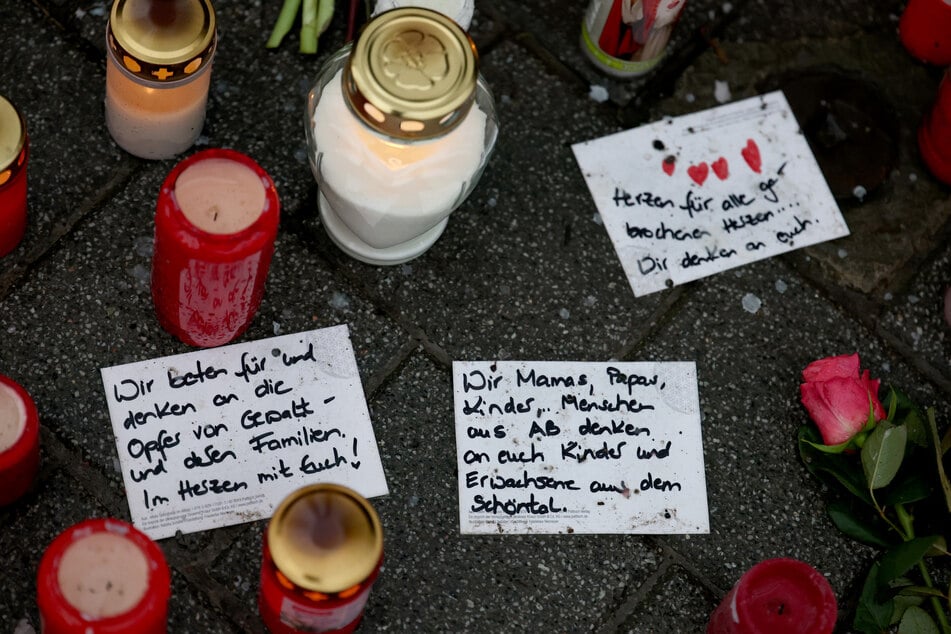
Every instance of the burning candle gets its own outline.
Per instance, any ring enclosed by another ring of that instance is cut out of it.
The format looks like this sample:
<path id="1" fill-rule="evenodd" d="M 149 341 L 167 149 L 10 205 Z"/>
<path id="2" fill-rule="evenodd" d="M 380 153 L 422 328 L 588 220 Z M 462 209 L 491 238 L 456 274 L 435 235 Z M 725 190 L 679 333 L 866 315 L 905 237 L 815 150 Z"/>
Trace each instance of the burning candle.
<path id="1" fill-rule="evenodd" d="M 920 153 L 929 170 L 940 180 L 946 184 L 951 184 L 951 78 L 949 69 L 944 74 L 939 86 L 936 100 L 930 112 L 926 114 L 918 131 L 918 143 Z"/>
<path id="2" fill-rule="evenodd" d="M 824 576 L 806 563 L 788 558 L 764 560 L 746 572 L 723 600 L 712 616 L 707 628 L 707 634 L 831 634 L 837 618 L 837 604 L 832 588 Z"/>
<path id="3" fill-rule="evenodd" d="M 178 163 L 163 182 L 157 202 L 151 289 L 158 320 L 165 329 L 190 346 L 209 347 L 225 344 L 242 334 L 251 322 L 262 300 L 279 221 L 280 205 L 275 186 L 266 172 L 251 158 L 237 151 L 225 149 L 209 149 L 197 153 Z"/>
<path id="4" fill-rule="evenodd" d="M 284 499 L 275 511 L 264 536 L 259 607 L 261 617 L 271 634 L 297 634 L 301 632 L 323 632 L 329 634 L 341 634 L 354 631 L 359 623 L 372 586 L 378 576 L 383 556 L 383 536 L 379 517 L 367 500 L 346 487 L 330 484 L 315 484 L 298 490 Z"/>
<path id="5" fill-rule="evenodd" d="M 37 598 L 43 634 L 162 634 L 166 633 L 167 605 L 170 594 L 170 573 L 161 550 L 155 542 L 129 524 L 115 519 L 92 519 L 76 524 L 62 533 L 52 542 L 41 559 L 37 580 Z"/>
<path id="6" fill-rule="evenodd" d="M 348 255 L 373 264 L 396 264 L 415 258 L 432 246 L 444 230 L 450 214 L 473 190 L 493 149 L 497 134 L 493 98 L 479 75 L 475 45 L 458 24 L 440 13 L 416 7 L 390 10 L 369 21 L 352 49 L 346 46 L 326 63 L 309 97 L 307 132 L 311 165 L 320 189 L 319 206 L 321 221 L 331 238 Z"/>
<path id="7" fill-rule="evenodd" d="M 27 221 L 27 183 L 28 139 L 25 120 L 22 115 L 10 101 L 0 95 L 0 257 L 7 255 L 19 244 L 25 232 Z"/>
<path id="8" fill-rule="evenodd" d="M 200 134 L 204 122 L 212 63 L 216 47 L 215 12 L 209 0 L 114 0 L 107 28 L 107 69 L 105 111 L 107 127 L 116 143 L 131 154 L 148 159 L 170 158 L 188 149 Z"/>
<path id="9" fill-rule="evenodd" d="M 951 65 L 951 0 L 909 0 L 899 22 L 899 35 L 903 44 L 910 54 L 922 61 L 939 66 Z"/>
<path id="10" fill-rule="evenodd" d="M 30 488 L 38 468 L 40 459 L 39 436 L 39 422 L 37 410 L 31 397 L 20 385 L 4 375 L 0 375 L 0 483 L 0 506 L 8 505 L 18 499 Z"/>

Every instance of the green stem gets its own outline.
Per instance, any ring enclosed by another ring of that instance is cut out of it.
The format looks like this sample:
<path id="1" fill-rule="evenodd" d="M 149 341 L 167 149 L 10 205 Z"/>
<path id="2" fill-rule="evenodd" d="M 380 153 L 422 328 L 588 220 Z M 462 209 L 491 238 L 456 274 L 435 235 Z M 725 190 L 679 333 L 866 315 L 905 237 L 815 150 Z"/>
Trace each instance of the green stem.
<path id="1" fill-rule="evenodd" d="M 907 530 L 911 530 L 911 536 L 907 535 L 903 527 L 896 526 L 887 516 L 884 509 L 878 503 L 874 494 L 874 490 L 870 488 L 869 492 L 872 503 L 881 518 L 897 533 L 901 536 L 903 541 L 907 541 L 913 538 L 913 530 L 909 524 Z M 898 514 L 900 523 L 902 520 L 902 514 L 906 515 L 909 522 L 912 520 L 907 514 L 900 503 L 896 507 L 896 513 Z"/>
<path id="2" fill-rule="evenodd" d="M 316 53 L 318 36 L 317 14 L 318 0 L 303 0 L 302 19 L 300 34 L 300 52 L 308 54 Z"/>
<path id="3" fill-rule="evenodd" d="M 914 539 L 915 535 L 912 515 L 906 510 L 902 504 L 896 504 L 895 507 L 896 514 L 900 523 L 905 530 L 906 534 L 903 540 L 908 541 Z M 931 596 L 930 600 L 932 608 L 938 619 L 942 632 L 947 632 L 951 631 L 951 625 L 948 620 L 944 610 L 938 598 Z M 934 589 L 934 584 L 923 558 L 917 565 L 920 573 L 925 584 L 928 588 Z"/>
<path id="4" fill-rule="evenodd" d="M 285 0 L 278 18 L 273 28 L 269 38 L 266 44 L 266 48 L 277 48 L 286 34 L 291 30 L 300 6 L 301 0 Z"/>

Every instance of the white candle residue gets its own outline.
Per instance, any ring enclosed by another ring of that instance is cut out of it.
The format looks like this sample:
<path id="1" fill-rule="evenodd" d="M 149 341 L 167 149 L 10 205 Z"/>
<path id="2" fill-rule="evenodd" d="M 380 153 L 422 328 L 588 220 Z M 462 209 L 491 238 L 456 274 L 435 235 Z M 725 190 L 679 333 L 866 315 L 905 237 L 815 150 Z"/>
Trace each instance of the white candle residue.
<path id="1" fill-rule="evenodd" d="M 90 534 L 76 540 L 64 552 L 57 571 L 57 581 L 65 599 L 87 618 L 92 620 L 108 618 L 127 612 L 136 606 L 146 594 L 149 581 L 149 568 L 146 556 L 134 542 L 120 535 L 103 532 Z"/>
<path id="2" fill-rule="evenodd" d="M 14 390 L 5 384 L 0 383 L 0 453 L 9 449 L 20 439 L 24 431 L 26 423 L 26 409 L 22 400 Z"/>
<path id="3" fill-rule="evenodd" d="M 177 202 L 186 218 L 199 229 L 216 234 L 232 234 L 250 227 L 263 213 L 266 193 L 260 177 L 249 167 L 227 158 L 212 158 L 199 161 L 188 166 L 176 179 L 174 190 Z"/>
<path id="4" fill-rule="evenodd" d="M 322 192 L 340 219 L 365 242 L 376 248 L 386 248 L 415 238 L 437 224 L 460 203 L 468 182 L 479 169 L 485 143 L 486 115 L 475 102 L 456 128 L 436 140 L 411 143 L 403 143 L 377 136 L 357 121 L 345 103 L 341 85 L 342 69 L 326 85 L 315 109 L 313 120 L 316 145 L 322 155 L 320 167 L 324 182 Z"/>

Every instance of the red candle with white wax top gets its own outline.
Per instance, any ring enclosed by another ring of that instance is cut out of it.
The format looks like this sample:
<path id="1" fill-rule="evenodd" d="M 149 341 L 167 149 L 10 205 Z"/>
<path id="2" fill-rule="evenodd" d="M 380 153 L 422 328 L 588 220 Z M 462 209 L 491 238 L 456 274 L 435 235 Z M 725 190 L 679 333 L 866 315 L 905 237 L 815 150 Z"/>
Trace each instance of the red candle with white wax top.
<path id="1" fill-rule="evenodd" d="M 837 605 L 833 590 L 824 576 L 806 563 L 791 558 L 776 558 L 761 562 L 746 572 L 722 601 L 708 623 L 706 634 L 832 634 L 837 615 Z"/>
<path id="2" fill-rule="evenodd" d="M 72 526 L 57 537 L 46 550 L 40 562 L 37 579 L 37 598 L 43 634 L 165 634 L 167 630 L 167 603 L 170 596 L 170 573 L 162 552 L 156 543 L 128 523 L 113 519 L 91 519 Z"/>
<path id="3" fill-rule="evenodd" d="M 39 439 L 39 422 L 37 410 L 31 397 L 19 384 L 4 375 L 0 375 L 0 484 L 0 507 L 9 504 L 20 498 L 31 486 L 40 462 Z"/>
<path id="4" fill-rule="evenodd" d="M 266 172 L 251 158 L 237 151 L 225 149 L 208 149 L 184 159 L 170 172 L 161 188 L 156 208 L 154 253 L 152 267 L 152 295 L 158 320 L 165 329 L 189 345 L 207 347 L 223 345 L 241 335 L 250 324 L 262 300 L 279 221 L 280 204 L 273 182 Z"/>
<path id="5" fill-rule="evenodd" d="M 25 121 L 22 115 L 10 101 L 0 95 L 0 257 L 7 255 L 18 245 L 24 235 L 27 223 L 27 185 L 28 139 Z"/>

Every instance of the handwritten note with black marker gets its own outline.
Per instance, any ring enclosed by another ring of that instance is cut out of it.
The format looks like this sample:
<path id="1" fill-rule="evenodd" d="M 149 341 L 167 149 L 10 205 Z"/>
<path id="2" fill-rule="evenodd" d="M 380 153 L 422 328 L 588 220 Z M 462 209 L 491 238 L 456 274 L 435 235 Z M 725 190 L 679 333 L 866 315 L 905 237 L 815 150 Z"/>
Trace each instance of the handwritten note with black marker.
<path id="1" fill-rule="evenodd" d="M 454 362 L 453 371 L 461 533 L 707 533 L 709 526 L 695 363 L 689 362 L 643 363 L 531 362 Z"/>
<path id="2" fill-rule="evenodd" d="M 684 116 L 660 121 L 574 146 L 573 151 L 635 295 L 639 296 L 802 247 L 848 235 L 848 229 L 783 93 L 775 92 Z"/>
<path id="3" fill-rule="evenodd" d="M 154 539 L 269 517 L 277 504 L 294 489 L 315 482 L 332 482 L 350 487 L 367 497 L 387 494 L 387 487 L 347 327 L 340 326 L 101 369 L 133 524 Z"/>

